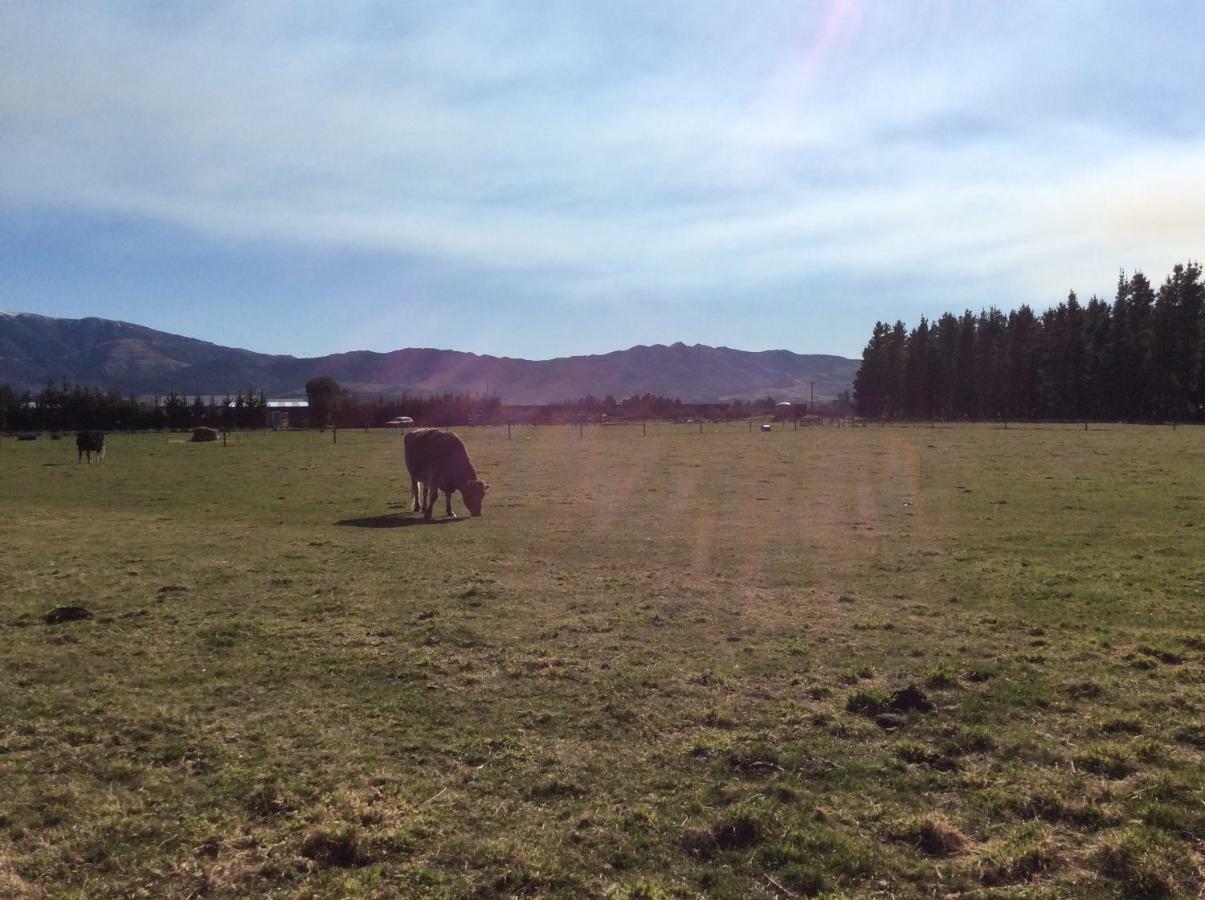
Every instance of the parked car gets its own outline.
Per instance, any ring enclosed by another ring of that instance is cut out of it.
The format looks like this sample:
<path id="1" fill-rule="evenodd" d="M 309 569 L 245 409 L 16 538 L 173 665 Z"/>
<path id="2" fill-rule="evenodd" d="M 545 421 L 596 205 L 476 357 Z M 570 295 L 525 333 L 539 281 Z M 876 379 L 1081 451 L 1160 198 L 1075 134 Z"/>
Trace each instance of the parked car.
<path id="1" fill-rule="evenodd" d="M 408 416 L 401 416 L 390 420 L 385 423 L 386 427 L 409 427 L 414 425 L 414 420 Z"/>

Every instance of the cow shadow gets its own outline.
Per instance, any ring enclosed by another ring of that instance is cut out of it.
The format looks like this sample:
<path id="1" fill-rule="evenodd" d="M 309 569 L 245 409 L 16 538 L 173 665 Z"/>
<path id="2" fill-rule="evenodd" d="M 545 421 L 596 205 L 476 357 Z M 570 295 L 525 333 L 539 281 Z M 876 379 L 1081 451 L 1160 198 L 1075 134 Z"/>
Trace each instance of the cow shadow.
<path id="1" fill-rule="evenodd" d="M 420 515 L 389 514 L 385 515 L 339 520 L 335 525 L 365 528 L 396 528 L 425 525 L 436 525 L 451 524 L 463 521 L 463 518 L 434 518 L 428 521 Z"/>

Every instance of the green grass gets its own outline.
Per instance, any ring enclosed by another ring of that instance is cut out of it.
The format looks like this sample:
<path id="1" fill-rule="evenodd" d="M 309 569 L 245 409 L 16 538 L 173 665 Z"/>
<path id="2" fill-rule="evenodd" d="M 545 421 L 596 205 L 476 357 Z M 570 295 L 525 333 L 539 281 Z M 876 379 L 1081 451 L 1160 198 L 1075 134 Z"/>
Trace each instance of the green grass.
<path id="1" fill-rule="evenodd" d="M 0 443 L 0 895 L 473 896 L 783 897 L 793 895 L 1194 896 L 1202 887 L 1205 786 L 1205 431 L 1195 428 L 820 428 L 751 434 L 741 425 L 595 429 L 460 429 L 489 488 L 483 518 L 425 525 L 413 517 L 398 434 L 242 434 L 228 447 L 184 444 L 178 435 L 113 436 L 103 465 L 77 465 L 71 442 Z M 901 710 L 882 728 L 873 714 L 905 685 L 919 685 L 935 708 Z M 94 618 L 50 626 L 40 616 L 61 605 L 87 606 Z"/>

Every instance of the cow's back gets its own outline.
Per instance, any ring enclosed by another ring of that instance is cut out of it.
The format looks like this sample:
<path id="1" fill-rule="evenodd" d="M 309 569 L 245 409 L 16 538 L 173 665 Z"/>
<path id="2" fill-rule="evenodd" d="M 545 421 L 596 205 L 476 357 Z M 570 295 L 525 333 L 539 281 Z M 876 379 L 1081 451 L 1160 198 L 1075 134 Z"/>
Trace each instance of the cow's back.
<path id="1" fill-rule="evenodd" d="M 426 428 L 412 430 L 406 433 L 404 439 L 404 452 L 406 465 L 411 474 L 415 476 L 425 473 L 432 460 L 437 458 L 436 436 L 440 433 L 437 429 Z"/>
<path id="2" fill-rule="evenodd" d="M 474 475 L 464 444 L 457 434 L 433 428 L 423 428 L 408 432 L 404 439 L 405 461 L 410 474 L 421 479 L 424 475 Z"/>

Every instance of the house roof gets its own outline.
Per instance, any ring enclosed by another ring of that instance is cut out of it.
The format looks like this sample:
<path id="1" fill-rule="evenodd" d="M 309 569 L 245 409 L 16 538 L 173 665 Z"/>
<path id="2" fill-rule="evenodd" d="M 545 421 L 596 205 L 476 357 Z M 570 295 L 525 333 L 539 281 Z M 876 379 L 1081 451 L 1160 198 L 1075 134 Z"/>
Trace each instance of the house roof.
<path id="1" fill-rule="evenodd" d="M 301 409 L 308 408 L 309 404 L 308 400 L 300 399 L 269 399 L 265 401 L 266 407 L 272 409 Z M 231 408 L 237 407 L 237 401 L 231 400 L 227 405 Z"/>

